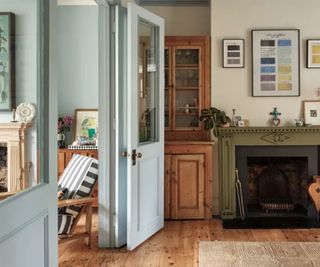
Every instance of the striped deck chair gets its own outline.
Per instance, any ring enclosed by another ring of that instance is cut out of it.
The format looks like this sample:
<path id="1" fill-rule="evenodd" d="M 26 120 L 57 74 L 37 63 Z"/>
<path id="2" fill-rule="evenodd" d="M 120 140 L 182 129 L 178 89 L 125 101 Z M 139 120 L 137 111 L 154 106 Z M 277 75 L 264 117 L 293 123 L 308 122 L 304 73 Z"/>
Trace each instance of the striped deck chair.
<path id="1" fill-rule="evenodd" d="M 96 159 L 77 154 L 74 154 L 72 158 L 65 169 L 58 182 L 58 187 L 64 194 L 58 199 L 58 225 L 59 243 L 81 237 L 88 237 L 88 244 L 91 249 L 92 221 L 92 207 L 93 199 L 91 196 L 93 190 L 97 183 L 98 171 L 98 162 Z M 82 234 L 73 234 L 75 228 L 81 216 L 86 210 L 86 231 Z"/>

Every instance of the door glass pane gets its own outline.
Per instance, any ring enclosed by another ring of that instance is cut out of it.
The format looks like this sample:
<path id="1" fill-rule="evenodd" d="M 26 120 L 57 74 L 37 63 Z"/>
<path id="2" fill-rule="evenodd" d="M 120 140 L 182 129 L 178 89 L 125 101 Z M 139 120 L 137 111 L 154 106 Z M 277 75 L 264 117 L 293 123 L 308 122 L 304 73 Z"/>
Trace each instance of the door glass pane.
<path id="1" fill-rule="evenodd" d="M 48 127 L 43 123 L 48 123 L 47 114 L 44 101 L 46 100 L 47 68 L 43 49 L 47 44 L 42 33 L 46 32 L 48 24 L 44 22 L 44 1 L 30 0 L 17 0 L 15 1 L 0 1 L 0 10 L 7 11 L 0 14 L 0 109 L 1 113 L 0 120 L 0 200 L 4 199 L 38 184 L 44 182 L 44 168 L 42 163 L 47 153 L 43 149 L 43 144 L 46 136 Z"/>
<path id="2" fill-rule="evenodd" d="M 151 24 L 139 18 L 139 24 L 138 28 L 139 36 L 139 82 L 138 87 L 140 91 L 138 102 L 139 126 L 139 143 L 148 143 L 157 141 L 159 136 L 158 131 L 159 101 L 159 51 L 158 42 L 159 38 L 158 36 L 159 32 L 158 27 Z"/>

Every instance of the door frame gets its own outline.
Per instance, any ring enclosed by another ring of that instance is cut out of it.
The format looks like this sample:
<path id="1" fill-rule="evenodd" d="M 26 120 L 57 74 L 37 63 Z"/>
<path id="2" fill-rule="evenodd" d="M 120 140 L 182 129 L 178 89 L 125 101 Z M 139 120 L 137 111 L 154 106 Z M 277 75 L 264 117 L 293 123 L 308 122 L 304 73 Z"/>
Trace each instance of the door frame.
<path id="1" fill-rule="evenodd" d="M 111 191 L 111 175 L 110 168 L 111 162 L 110 133 L 111 126 L 110 111 L 110 70 L 111 66 L 109 61 L 110 55 L 110 8 L 108 0 L 95 0 L 98 6 L 98 60 L 98 93 L 99 99 L 98 103 L 99 117 L 99 148 L 98 152 L 99 164 L 98 195 L 98 218 L 99 222 L 98 239 L 98 244 L 100 248 L 109 247 L 112 245 L 112 236 L 113 229 L 111 221 L 112 217 L 110 213 L 112 204 Z M 101 179 L 102 176 L 105 179 Z"/>
<path id="2" fill-rule="evenodd" d="M 99 99 L 98 103 L 99 115 L 99 148 L 98 152 L 99 164 L 98 195 L 98 219 L 99 223 L 98 234 L 98 245 L 100 248 L 115 247 L 115 218 L 114 214 L 115 206 L 115 196 L 114 198 L 115 186 L 114 171 L 112 167 L 112 163 L 115 157 L 111 141 L 113 137 L 111 132 L 114 127 L 114 120 L 112 119 L 113 109 L 111 100 L 113 87 L 112 88 L 111 77 L 114 66 L 112 61 L 110 60 L 111 38 L 113 31 L 114 24 L 112 23 L 111 12 L 112 8 L 116 5 L 121 5 L 121 0 L 90 0 L 87 5 L 96 4 L 98 9 L 98 69 L 98 95 Z M 79 2 L 75 1 L 73 2 L 61 1 L 61 5 L 79 5 Z"/>

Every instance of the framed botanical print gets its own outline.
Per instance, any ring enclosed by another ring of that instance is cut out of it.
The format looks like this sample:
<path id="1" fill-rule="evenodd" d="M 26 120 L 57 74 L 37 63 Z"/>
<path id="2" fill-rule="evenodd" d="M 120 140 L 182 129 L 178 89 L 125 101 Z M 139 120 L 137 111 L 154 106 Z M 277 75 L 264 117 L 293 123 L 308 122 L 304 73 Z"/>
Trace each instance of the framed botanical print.
<path id="1" fill-rule="evenodd" d="M 320 68 L 320 39 L 314 39 L 312 40 L 307 40 L 307 68 Z"/>
<path id="2" fill-rule="evenodd" d="M 312 100 L 308 101 L 304 101 L 304 116 L 305 124 L 318 125 L 320 125 L 320 101 L 316 100 Z"/>
<path id="3" fill-rule="evenodd" d="M 266 96 L 270 97 L 275 96 L 300 96 L 300 34 L 298 29 L 280 30 L 252 30 L 252 58 L 253 62 L 252 69 L 252 95 L 256 97 L 259 96 Z"/>
<path id="4" fill-rule="evenodd" d="M 10 110 L 15 107 L 15 17 L 13 13 L 5 12 L 0 12 L 0 111 L 6 111 Z"/>
<path id="5" fill-rule="evenodd" d="M 244 46 L 245 40 L 243 39 L 224 39 L 222 40 L 223 46 L 223 68 L 244 68 Z"/>
<path id="6" fill-rule="evenodd" d="M 76 109 L 75 111 L 74 136 L 75 141 L 77 137 L 89 137 L 90 133 L 94 131 L 94 133 L 97 133 L 98 129 L 98 109 Z"/>

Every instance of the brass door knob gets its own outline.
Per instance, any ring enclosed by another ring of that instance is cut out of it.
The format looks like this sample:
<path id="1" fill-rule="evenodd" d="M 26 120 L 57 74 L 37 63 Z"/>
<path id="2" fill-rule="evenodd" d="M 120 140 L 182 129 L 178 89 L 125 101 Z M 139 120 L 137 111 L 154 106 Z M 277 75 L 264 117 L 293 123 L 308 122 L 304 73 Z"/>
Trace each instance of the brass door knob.
<path id="1" fill-rule="evenodd" d="M 142 153 L 139 152 L 137 153 L 136 149 L 133 149 L 132 151 L 132 155 L 131 157 L 132 161 L 132 165 L 135 166 L 136 164 L 136 160 L 142 158 Z"/>

